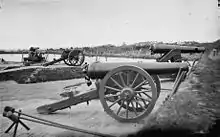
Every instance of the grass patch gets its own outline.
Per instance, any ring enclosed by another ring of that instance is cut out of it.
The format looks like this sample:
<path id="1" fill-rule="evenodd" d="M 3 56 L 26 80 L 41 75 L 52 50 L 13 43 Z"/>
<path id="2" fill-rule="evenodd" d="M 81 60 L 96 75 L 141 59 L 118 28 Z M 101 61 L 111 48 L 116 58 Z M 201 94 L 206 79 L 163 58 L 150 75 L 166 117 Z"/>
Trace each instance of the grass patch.
<path id="1" fill-rule="evenodd" d="M 132 137 L 147 136 L 176 136 L 180 137 L 184 136 L 220 136 L 219 130 L 220 128 L 220 66 L 220 60 L 213 60 L 208 57 L 211 53 L 212 49 L 217 47 L 218 45 L 213 44 L 212 46 L 208 45 L 207 50 L 200 60 L 196 68 L 190 76 L 185 82 L 180 85 L 186 88 L 180 88 L 178 92 L 169 100 L 164 103 L 146 122 L 145 127 L 136 133 L 131 134 L 126 136 Z"/>

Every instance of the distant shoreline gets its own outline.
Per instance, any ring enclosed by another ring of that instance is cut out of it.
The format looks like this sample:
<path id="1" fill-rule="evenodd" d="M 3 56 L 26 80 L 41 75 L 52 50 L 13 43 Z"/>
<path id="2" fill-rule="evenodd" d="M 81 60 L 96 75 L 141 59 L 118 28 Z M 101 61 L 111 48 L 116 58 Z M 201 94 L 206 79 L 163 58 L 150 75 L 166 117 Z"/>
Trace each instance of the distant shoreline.
<path id="1" fill-rule="evenodd" d="M 96 54 L 84 53 L 85 56 L 92 57 L 97 57 L 95 56 L 102 57 L 110 57 L 125 58 L 134 58 L 149 59 L 156 59 L 156 57 L 152 55 L 152 56 L 147 54 L 145 55 L 146 54 L 137 55 L 133 56 L 135 55 L 127 55 L 123 54 L 125 55 L 119 54 L 113 54 L 115 53 L 111 54 Z M 28 52 L 24 52 L 14 51 L 16 52 L 8 51 L 3 51 L 5 52 L 0 52 L 0 56 L 2 54 L 28 54 Z M 48 52 L 45 54 L 51 54 L 60 55 L 63 53 L 59 52 Z"/>
<path id="2" fill-rule="evenodd" d="M 156 59 L 162 55 L 156 54 L 152 55 L 148 53 L 144 54 L 145 53 L 138 54 L 132 53 L 134 54 L 129 53 L 131 54 L 120 53 L 122 54 L 111 53 L 97 54 L 88 53 L 84 53 L 85 56 L 90 57 L 103 57 L 110 58 L 108 57 L 119 58 L 126 58 L 141 59 Z M 199 58 L 198 53 L 197 55 L 183 54 L 181 55 L 189 60 L 187 61 L 192 61 Z M 5 54 L 28 54 L 28 52 L 0 52 L 0 55 Z M 46 54 L 62 55 L 61 54 L 60 52 L 48 52 Z"/>

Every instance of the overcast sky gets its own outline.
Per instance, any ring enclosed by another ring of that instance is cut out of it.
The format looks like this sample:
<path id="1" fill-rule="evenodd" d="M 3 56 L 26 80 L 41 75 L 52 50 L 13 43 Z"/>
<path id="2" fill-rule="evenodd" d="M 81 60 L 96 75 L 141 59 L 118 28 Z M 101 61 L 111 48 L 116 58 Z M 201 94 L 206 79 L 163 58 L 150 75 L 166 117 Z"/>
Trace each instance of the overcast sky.
<path id="1" fill-rule="evenodd" d="M 1 4 L 0 15 L 0 49 L 29 48 L 32 44 L 44 48 L 51 48 L 77 46 L 89 46 L 105 44 L 113 44 L 120 45 L 124 42 L 129 44 L 137 42 L 152 41 L 179 41 L 192 40 L 201 42 L 212 41 L 220 38 L 220 22 L 218 18 L 217 4 L 217 0 L 0 0 Z"/>

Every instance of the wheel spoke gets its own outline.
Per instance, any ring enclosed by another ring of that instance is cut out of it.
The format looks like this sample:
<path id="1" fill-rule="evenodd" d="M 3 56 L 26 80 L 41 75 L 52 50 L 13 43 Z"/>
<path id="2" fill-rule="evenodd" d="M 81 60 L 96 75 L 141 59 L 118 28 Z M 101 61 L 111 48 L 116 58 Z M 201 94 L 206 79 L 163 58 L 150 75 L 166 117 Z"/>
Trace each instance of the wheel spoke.
<path id="1" fill-rule="evenodd" d="M 133 81 L 131 85 L 132 88 L 139 75 L 139 73 L 137 73 L 134 80 Z"/>
<path id="2" fill-rule="evenodd" d="M 116 97 L 120 95 L 121 94 L 116 94 L 118 95 L 112 95 L 104 96 L 105 99 L 108 98 Z"/>
<path id="3" fill-rule="evenodd" d="M 109 108 L 110 108 L 122 99 L 120 98 L 118 99 L 109 106 Z"/>
<path id="4" fill-rule="evenodd" d="M 142 99 L 142 100 L 145 106 L 147 106 L 147 105 L 144 99 Z M 139 92 L 138 95 L 142 98 L 142 96 Z M 149 100 L 148 102 L 150 102 Z"/>
<path id="5" fill-rule="evenodd" d="M 122 73 L 119 73 L 119 76 L 124 87 L 125 86 L 126 86 L 124 79 L 122 76 Z"/>
<path id="6" fill-rule="evenodd" d="M 107 86 L 105 86 L 105 88 L 116 91 L 121 92 L 121 90 L 113 87 Z"/>
<path id="7" fill-rule="evenodd" d="M 122 103 L 123 105 L 125 101 L 123 100 L 116 114 L 118 115 L 122 107 Z"/>
<path id="8" fill-rule="evenodd" d="M 146 109 L 134 98 L 134 100 L 139 106 L 140 104 L 140 107 L 144 110 Z"/>
<path id="9" fill-rule="evenodd" d="M 137 93 L 150 92 L 150 90 L 142 90 L 140 91 L 134 91 Z"/>
<path id="10" fill-rule="evenodd" d="M 146 93 L 144 92 L 142 93 L 148 97 L 148 98 L 152 99 L 153 98 Z"/>
<path id="11" fill-rule="evenodd" d="M 135 113 L 136 117 L 138 115 L 134 105 L 132 101 L 131 102 L 132 108 Z"/>
<path id="12" fill-rule="evenodd" d="M 142 82 L 133 89 L 135 90 L 144 84 L 145 84 L 146 80 L 145 80 Z"/>
<path id="13" fill-rule="evenodd" d="M 130 77 L 130 73 L 128 71 L 127 73 L 127 85 L 129 86 Z"/>
<path id="14" fill-rule="evenodd" d="M 135 102 L 136 104 L 136 108 L 138 108 L 138 104 L 139 103 Z"/>
<path id="15" fill-rule="evenodd" d="M 128 109 L 130 102 L 127 101 L 126 110 L 126 118 L 128 118 Z"/>
<path id="16" fill-rule="evenodd" d="M 146 81 L 146 85 L 147 83 L 148 85 L 148 80 L 147 82 L 145 78 L 145 77 L 142 76 L 142 81 Z"/>
<path id="17" fill-rule="evenodd" d="M 122 89 L 123 89 L 123 88 L 116 80 L 111 77 L 110 78 L 116 85 Z"/>
<path id="18" fill-rule="evenodd" d="M 148 100 L 142 97 L 136 95 L 135 97 L 139 98 L 141 100 L 145 101 L 150 102 L 150 100 Z"/>

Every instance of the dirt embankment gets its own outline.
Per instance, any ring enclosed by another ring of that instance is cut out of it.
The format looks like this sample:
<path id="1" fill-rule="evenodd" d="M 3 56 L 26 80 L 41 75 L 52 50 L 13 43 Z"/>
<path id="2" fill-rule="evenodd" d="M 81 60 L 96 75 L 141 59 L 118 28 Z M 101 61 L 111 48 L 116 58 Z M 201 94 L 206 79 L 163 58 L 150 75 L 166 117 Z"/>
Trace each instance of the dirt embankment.
<path id="1" fill-rule="evenodd" d="M 213 48 L 218 48 L 217 46 L 215 47 L 211 46 L 206 48 L 207 50 L 201 59 L 196 68 L 186 81 L 181 85 L 186 87 L 181 90 L 180 89 L 174 97 L 170 100 L 165 102 L 158 110 L 155 115 L 151 117 L 147 125 L 143 129 L 136 133 L 128 135 L 129 137 L 152 136 L 177 136 L 181 137 L 190 136 L 214 136 L 219 137 L 220 135 L 219 128 L 220 130 L 220 64 L 220 57 L 213 57 L 211 52 Z"/>
<path id="2" fill-rule="evenodd" d="M 83 76 L 83 72 L 82 72 L 80 67 L 59 66 L 55 67 L 49 67 L 35 66 L 31 66 L 29 67 L 21 68 L 11 69 L 3 71 L 0 72 L 0 81 L 13 80 L 20 84 L 34 83 L 41 82 L 51 81 L 64 80 L 72 79 L 77 78 L 82 78 Z"/>

